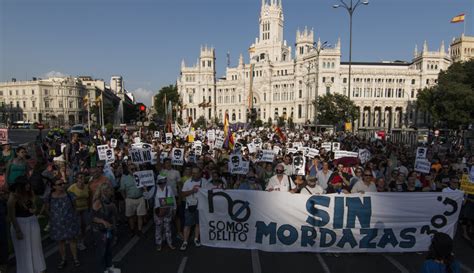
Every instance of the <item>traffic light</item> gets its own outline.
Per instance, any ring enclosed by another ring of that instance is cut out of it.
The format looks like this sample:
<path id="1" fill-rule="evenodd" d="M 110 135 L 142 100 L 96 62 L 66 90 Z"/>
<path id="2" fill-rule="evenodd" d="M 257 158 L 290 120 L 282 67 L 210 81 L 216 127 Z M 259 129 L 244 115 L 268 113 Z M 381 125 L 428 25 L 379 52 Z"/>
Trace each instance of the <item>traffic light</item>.
<path id="1" fill-rule="evenodd" d="M 143 103 L 139 103 L 135 106 L 137 107 L 138 116 L 138 120 L 144 122 L 142 121 L 146 121 L 146 107 Z"/>

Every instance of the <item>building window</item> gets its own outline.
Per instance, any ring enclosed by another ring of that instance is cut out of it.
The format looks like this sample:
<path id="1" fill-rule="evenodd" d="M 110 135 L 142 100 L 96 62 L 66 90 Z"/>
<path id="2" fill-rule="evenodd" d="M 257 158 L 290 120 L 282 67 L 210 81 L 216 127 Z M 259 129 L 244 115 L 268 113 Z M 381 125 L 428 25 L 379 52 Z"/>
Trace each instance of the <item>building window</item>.
<path id="1" fill-rule="evenodd" d="M 193 103 L 193 95 L 190 94 L 189 97 L 189 103 Z"/>
<path id="2" fill-rule="evenodd" d="M 23 101 L 23 108 L 26 108 L 26 101 Z"/>
<path id="3" fill-rule="evenodd" d="M 59 108 L 64 108 L 63 102 L 61 99 L 59 102 Z"/>
<path id="4" fill-rule="evenodd" d="M 208 96 L 208 102 L 211 102 L 211 96 Z"/>
<path id="5" fill-rule="evenodd" d="M 331 77 L 331 82 L 335 83 L 334 82 L 334 77 Z"/>
<path id="6" fill-rule="evenodd" d="M 301 118 L 302 116 L 302 106 L 300 103 L 298 106 L 298 118 Z"/>
<path id="7" fill-rule="evenodd" d="M 44 106 L 45 108 L 49 108 L 50 107 L 49 102 L 48 100 L 44 100 Z"/>
<path id="8" fill-rule="evenodd" d="M 412 78 L 411 83 L 413 86 L 416 82 L 416 80 L 414 79 L 413 80 Z"/>
<path id="9" fill-rule="evenodd" d="M 36 106 L 36 105 L 35 101 L 32 101 L 32 108 L 35 108 Z"/>
<path id="10" fill-rule="evenodd" d="M 49 91 L 48 93 L 48 89 L 44 89 L 44 95 L 48 95 Z"/>
<path id="11" fill-rule="evenodd" d="M 347 78 L 343 78 L 343 83 L 347 83 Z"/>
<path id="12" fill-rule="evenodd" d="M 326 94 L 329 95 L 330 93 L 330 88 L 328 85 L 326 88 Z"/>
<path id="13" fill-rule="evenodd" d="M 74 102 L 73 101 L 69 101 L 69 106 L 70 110 L 72 108 L 74 108 Z"/>
<path id="14" fill-rule="evenodd" d="M 33 117 L 35 121 L 37 118 L 37 117 L 36 113 L 33 113 Z"/>
<path id="15" fill-rule="evenodd" d="M 19 94 L 19 92 L 20 91 L 16 90 L 15 91 L 16 96 L 20 95 Z"/>
<path id="16" fill-rule="evenodd" d="M 202 67 L 205 67 L 205 61 L 202 61 Z"/>
<path id="17" fill-rule="evenodd" d="M 239 99 L 239 103 L 241 103 L 241 97 L 240 93 L 238 97 Z"/>
<path id="18" fill-rule="evenodd" d="M 210 61 L 208 61 L 208 67 L 212 67 L 212 62 Z"/>
<path id="19" fill-rule="evenodd" d="M 264 99 L 262 100 L 266 101 L 266 93 L 262 94 L 264 95 Z M 239 97 L 240 98 L 240 94 Z M 239 100 L 240 103 L 240 99 Z"/>
<path id="20" fill-rule="evenodd" d="M 3 96 L 3 91 L 0 90 L 0 96 Z"/>
<path id="21" fill-rule="evenodd" d="M 411 91 L 411 98 L 414 98 L 415 94 L 415 90 L 413 88 Z"/>
<path id="22" fill-rule="evenodd" d="M 26 92 L 23 88 L 22 93 L 22 95 L 26 95 Z"/>
<path id="23" fill-rule="evenodd" d="M 324 83 L 326 81 L 326 77 L 322 77 L 322 82 Z"/>
<path id="24" fill-rule="evenodd" d="M 16 103 L 16 107 L 19 108 L 20 106 L 20 104 L 18 100 Z"/>

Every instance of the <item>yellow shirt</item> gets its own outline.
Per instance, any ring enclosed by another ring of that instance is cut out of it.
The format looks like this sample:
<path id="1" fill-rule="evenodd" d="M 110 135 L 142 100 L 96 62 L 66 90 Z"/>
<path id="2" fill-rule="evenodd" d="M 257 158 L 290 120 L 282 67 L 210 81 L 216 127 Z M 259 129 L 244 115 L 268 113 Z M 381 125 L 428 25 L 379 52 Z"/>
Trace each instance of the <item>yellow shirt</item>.
<path id="1" fill-rule="evenodd" d="M 76 210 L 78 211 L 87 210 L 89 207 L 89 190 L 87 186 L 85 184 L 83 189 L 79 188 L 76 183 L 74 183 L 68 188 L 68 192 L 73 193 L 75 196 L 75 200 Z"/>

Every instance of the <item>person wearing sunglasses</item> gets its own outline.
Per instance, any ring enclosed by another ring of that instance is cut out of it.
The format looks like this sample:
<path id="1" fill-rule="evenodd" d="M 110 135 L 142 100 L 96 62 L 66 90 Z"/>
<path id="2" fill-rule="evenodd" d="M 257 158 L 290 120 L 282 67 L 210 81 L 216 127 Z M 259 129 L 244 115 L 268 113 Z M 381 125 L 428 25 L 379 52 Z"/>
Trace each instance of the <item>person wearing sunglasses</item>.
<path id="1" fill-rule="evenodd" d="M 361 181 L 358 181 L 352 188 L 351 193 L 358 193 L 373 192 L 377 192 L 377 188 L 374 182 L 373 183 L 374 178 L 370 169 L 365 169 L 363 173 L 363 177 Z"/>
<path id="2" fill-rule="evenodd" d="M 67 265 L 66 256 L 66 242 L 69 242 L 70 249 L 72 254 L 75 267 L 79 267 L 80 263 L 78 259 L 77 248 L 77 239 L 80 233 L 80 221 L 75 206 L 74 199 L 74 195 L 66 192 L 66 183 L 64 180 L 60 179 L 53 182 L 53 191 L 49 197 L 45 201 L 45 211 L 49 214 L 50 224 L 50 238 L 53 240 L 58 242 L 59 246 L 59 251 L 61 258 L 57 266 L 58 269 L 62 269 Z"/>

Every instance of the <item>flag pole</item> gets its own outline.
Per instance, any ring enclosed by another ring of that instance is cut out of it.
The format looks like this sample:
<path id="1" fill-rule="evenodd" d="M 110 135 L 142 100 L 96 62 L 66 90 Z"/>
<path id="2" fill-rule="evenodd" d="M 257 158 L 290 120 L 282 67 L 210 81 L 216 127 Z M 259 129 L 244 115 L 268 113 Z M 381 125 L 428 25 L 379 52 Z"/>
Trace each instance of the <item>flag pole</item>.
<path id="1" fill-rule="evenodd" d="M 466 19 L 467 15 L 465 12 L 465 17 L 463 21 L 464 25 L 463 33 L 463 37 L 465 35 L 466 27 Z"/>

